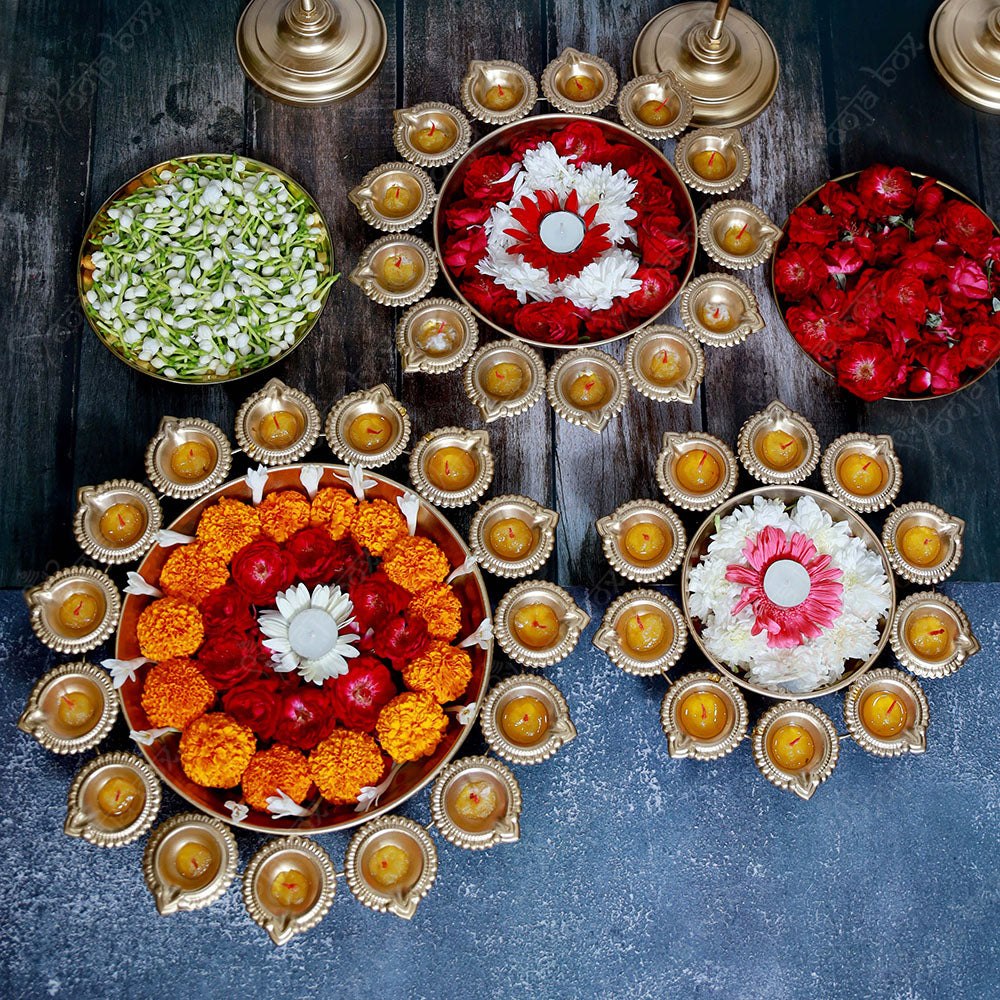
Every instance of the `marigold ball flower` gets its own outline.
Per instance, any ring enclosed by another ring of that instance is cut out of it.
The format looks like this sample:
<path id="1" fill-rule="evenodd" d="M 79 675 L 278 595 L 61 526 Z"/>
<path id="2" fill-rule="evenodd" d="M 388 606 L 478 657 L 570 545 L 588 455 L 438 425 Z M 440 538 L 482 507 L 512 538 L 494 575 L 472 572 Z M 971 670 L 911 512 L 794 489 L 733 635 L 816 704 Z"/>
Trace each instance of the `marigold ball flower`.
<path id="1" fill-rule="evenodd" d="M 382 570 L 391 581 L 403 587 L 414 595 L 436 584 L 442 583 L 451 570 L 451 566 L 443 551 L 430 539 L 420 536 L 408 536 L 399 540 L 388 553 L 382 565 Z"/>
<path id="2" fill-rule="evenodd" d="M 182 730 L 195 719 L 205 713 L 215 701 L 215 690 L 202 675 L 195 663 L 188 658 L 173 658 L 154 664 L 146 675 L 143 686 L 141 701 L 151 727 L 170 727 Z"/>
<path id="3" fill-rule="evenodd" d="M 179 747 L 182 768 L 187 776 L 196 784 L 206 787 L 230 788 L 238 785 L 256 750 L 256 738 L 251 730 L 222 711 L 203 715 L 191 722 L 181 735 Z"/>
<path id="4" fill-rule="evenodd" d="M 428 587 L 414 597 L 409 606 L 410 610 L 420 615 L 427 623 L 428 633 L 432 638 L 450 641 L 457 636 L 461 628 L 461 616 L 462 606 L 460 600 L 451 587 L 443 584 Z"/>
<path id="5" fill-rule="evenodd" d="M 405 519 L 396 506 L 382 499 L 375 499 L 358 504 L 356 516 L 350 528 L 351 533 L 361 546 L 375 556 L 380 556 L 400 537 L 407 535 L 408 531 Z"/>
<path id="6" fill-rule="evenodd" d="M 440 704 L 455 701 L 464 693 L 472 677 L 472 661 L 467 652 L 442 641 L 432 641 L 422 654 L 404 665 L 401 670 L 404 682 L 411 690 L 432 694 Z"/>
<path id="7" fill-rule="evenodd" d="M 362 787 L 378 785 L 385 769 L 385 764 L 381 751 L 373 738 L 366 733 L 344 729 L 336 729 L 309 754 L 309 765 L 312 778 L 324 798 L 335 804 L 356 802 Z"/>
<path id="8" fill-rule="evenodd" d="M 225 585 L 229 578 L 229 571 L 225 561 L 210 553 L 199 541 L 177 546 L 167 559 L 160 573 L 159 586 L 167 596 L 182 598 L 197 606 L 214 590 Z"/>
<path id="9" fill-rule="evenodd" d="M 347 535 L 354 521 L 357 511 L 357 499 L 344 489 L 328 487 L 318 491 L 311 503 L 310 518 L 310 525 L 325 528 L 334 542 Z"/>
<path id="10" fill-rule="evenodd" d="M 376 733 L 383 748 L 395 761 L 402 762 L 416 760 L 431 753 L 440 742 L 448 725 L 448 719 L 440 705 L 431 694 L 423 692 L 404 692 L 393 699 L 381 710 L 376 726 Z"/>
<path id="11" fill-rule="evenodd" d="M 209 507 L 202 513 L 196 532 L 197 537 L 207 551 L 228 563 L 237 552 L 261 535 L 261 522 L 257 511 L 251 506 L 233 498 L 223 497 L 218 503 Z"/>
<path id="12" fill-rule="evenodd" d="M 294 490 L 285 490 L 268 494 L 257 507 L 257 513 L 260 519 L 263 533 L 276 542 L 283 543 L 298 531 L 309 525 L 311 508 L 309 501 L 306 497 Z"/>
<path id="13" fill-rule="evenodd" d="M 267 750 L 255 753 L 242 776 L 242 789 L 245 800 L 253 808 L 267 813 L 267 798 L 277 795 L 279 789 L 299 805 L 308 797 L 313 784 L 307 759 L 301 751 L 281 744 L 275 744 Z"/>
<path id="14" fill-rule="evenodd" d="M 204 626 L 201 614 L 195 606 L 179 598 L 166 597 L 152 602 L 141 613 L 136 624 L 136 633 L 141 654 L 150 660 L 157 661 L 188 656 L 197 651 L 204 637 Z"/>

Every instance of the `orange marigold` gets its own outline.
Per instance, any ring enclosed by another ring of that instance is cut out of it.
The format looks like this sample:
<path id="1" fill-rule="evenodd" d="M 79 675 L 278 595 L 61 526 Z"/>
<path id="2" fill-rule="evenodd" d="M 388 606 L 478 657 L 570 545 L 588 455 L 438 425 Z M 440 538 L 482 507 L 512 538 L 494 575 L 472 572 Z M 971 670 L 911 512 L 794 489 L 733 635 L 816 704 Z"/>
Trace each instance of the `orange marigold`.
<path id="1" fill-rule="evenodd" d="M 376 733 L 383 748 L 395 761 L 402 762 L 416 760 L 432 752 L 440 742 L 448 725 L 448 719 L 440 705 L 431 694 L 423 692 L 404 692 L 389 701 L 379 714 L 376 726 Z"/>
<path id="2" fill-rule="evenodd" d="M 222 711 L 203 715 L 193 721 L 182 733 L 179 745 L 181 764 L 186 775 L 197 784 L 206 787 L 230 788 L 238 785 L 256 750 L 256 737 L 250 729 Z"/>
<path id="3" fill-rule="evenodd" d="M 242 790 L 247 803 L 261 812 L 267 812 L 267 798 L 276 795 L 279 789 L 295 802 L 300 805 L 308 796 L 313 785 L 308 762 L 304 754 L 300 751 L 282 744 L 274 744 L 267 750 L 255 753 L 242 776 Z"/>
<path id="4" fill-rule="evenodd" d="M 451 588 L 443 583 L 427 588 L 416 595 L 410 603 L 410 608 L 421 616 L 427 624 L 429 636 L 450 641 L 457 636 L 461 628 L 461 601 Z"/>
<path id="5" fill-rule="evenodd" d="M 177 546 L 167 559 L 160 573 L 159 586 L 167 596 L 182 598 L 198 606 L 210 592 L 226 584 L 229 578 L 229 569 L 222 559 L 210 553 L 201 542 L 196 542 Z"/>
<path id="6" fill-rule="evenodd" d="M 407 527 L 405 519 L 396 505 L 381 499 L 375 499 L 359 504 L 356 516 L 350 530 L 352 535 L 359 544 L 375 556 L 380 556 L 400 537 L 407 535 Z"/>
<path id="7" fill-rule="evenodd" d="M 136 632 L 141 654 L 148 659 L 156 661 L 191 655 L 199 648 L 204 636 L 204 626 L 201 614 L 196 607 L 187 601 L 178 598 L 166 597 L 154 601 L 143 610 L 136 624 Z"/>
<path id="8" fill-rule="evenodd" d="M 472 662 L 467 652 L 442 641 L 432 641 L 421 655 L 408 662 L 402 669 L 403 680 L 412 691 L 431 693 L 440 704 L 455 701 L 464 693 L 472 677 Z"/>
<path id="9" fill-rule="evenodd" d="M 220 501 L 203 512 L 195 533 L 207 551 L 228 563 L 238 551 L 261 535 L 261 522 L 257 511 L 251 506 L 233 498 L 223 497 Z"/>
<path id="10" fill-rule="evenodd" d="M 145 677 L 141 699 L 143 708 L 152 727 L 170 727 L 182 729 L 209 709 L 215 701 L 216 691 L 205 678 L 192 660 L 185 658 L 173 658 L 154 664 Z"/>
<path id="11" fill-rule="evenodd" d="M 443 581 L 451 569 L 450 563 L 442 550 L 430 539 L 420 536 L 408 536 L 397 541 L 385 558 L 382 568 L 391 581 L 416 594 Z"/>
<path id="12" fill-rule="evenodd" d="M 351 528 L 357 512 L 357 500 L 352 494 L 342 489 L 330 487 L 320 490 L 312 500 L 310 518 L 310 523 L 314 526 L 325 527 L 333 540 L 338 540 L 344 537 Z"/>
<path id="13" fill-rule="evenodd" d="M 312 778 L 324 798 L 333 803 L 339 804 L 356 802 L 361 789 L 366 786 L 375 786 L 381 779 L 386 766 L 381 751 L 373 738 L 365 732 L 337 728 L 309 754 L 309 765 Z"/>
<path id="14" fill-rule="evenodd" d="M 276 542 L 282 543 L 298 531 L 309 525 L 311 507 L 307 498 L 295 490 L 285 490 L 272 493 L 265 497 L 257 508 L 263 532 Z"/>

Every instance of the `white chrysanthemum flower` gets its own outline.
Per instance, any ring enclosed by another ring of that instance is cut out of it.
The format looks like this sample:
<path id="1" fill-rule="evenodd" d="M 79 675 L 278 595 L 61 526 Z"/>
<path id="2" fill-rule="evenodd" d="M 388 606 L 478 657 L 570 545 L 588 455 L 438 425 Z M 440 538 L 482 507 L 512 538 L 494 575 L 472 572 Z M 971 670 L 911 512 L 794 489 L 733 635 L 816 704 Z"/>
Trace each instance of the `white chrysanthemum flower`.
<path id="1" fill-rule="evenodd" d="M 580 307 L 594 311 L 610 309 L 616 298 L 630 295 L 642 288 L 642 282 L 633 278 L 639 266 L 637 258 L 632 254 L 618 250 L 610 250 L 599 259 L 583 268 L 579 275 L 558 283 L 562 290 L 562 295 Z"/>
<path id="2" fill-rule="evenodd" d="M 580 181 L 581 171 L 566 158 L 561 156 L 551 142 L 544 142 L 534 149 L 525 153 L 522 162 L 522 170 L 515 179 L 513 202 L 517 204 L 521 195 L 532 194 L 537 190 L 553 190 L 562 198 L 566 197 Z"/>
<path id="3" fill-rule="evenodd" d="M 353 645 L 360 636 L 344 630 L 352 621 L 353 606 L 349 597 L 336 586 L 318 585 L 310 592 L 306 584 L 301 583 L 276 596 L 277 611 L 269 611 L 259 616 L 258 623 L 266 638 L 263 644 L 270 651 L 276 672 L 290 672 L 296 670 L 305 681 L 320 685 L 326 680 L 348 672 L 347 660 L 360 655 Z"/>

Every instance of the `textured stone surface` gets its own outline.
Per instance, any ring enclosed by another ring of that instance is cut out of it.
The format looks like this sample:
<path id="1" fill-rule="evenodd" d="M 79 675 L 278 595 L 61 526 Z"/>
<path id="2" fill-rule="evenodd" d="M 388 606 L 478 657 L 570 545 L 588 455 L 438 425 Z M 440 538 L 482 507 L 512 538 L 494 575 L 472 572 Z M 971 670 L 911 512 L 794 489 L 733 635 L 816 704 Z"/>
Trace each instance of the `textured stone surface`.
<path id="1" fill-rule="evenodd" d="M 619 673 L 589 645 L 595 621 L 575 655 L 548 674 L 566 694 L 581 736 L 548 763 L 518 770 L 524 794 L 521 842 L 482 853 L 462 852 L 439 839 L 439 878 L 411 923 L 365 911 L 341 882 L 331 912 L 318 928 L 278 949 L 246 915 L 237 884 L 209 910 L 160 918 L 144 885 L 140 868 L 142 843 L 111 852 L 62 836 L 66 792 L 81 759 L 52 757 L 13 726 L 35 678 L 55 662 L 33 640 L 19 594 L 0 592 L 0 702 L 6 723 L 0 731 L 0 988 L 8 997 L 123 998 L 281 997 L 396 998 L 662 998 L 920 1000 L 996 996 L 1000 803 L 995 686 L 1000 585 L 959 585 L 947 589 L 969 612 L 985 651 L 949 680 L 924 683 L 932 712 L 926 756 L 879 761 L 845 741 L 838 768 L 809 804 L 771 787 L 756 771 L 746 742 L 729 758 L 711 765 L 670 761 L 657 719 L 665 680 L 638 680 Z M 340 866 L 347 835 L 321 838 Z M 426 792 L 404 811 L 427 822 Z M 241 870 L 259 840 L 240 834 Z M 843 730 L 839 696 L 820 703 Z M 179 800 L 167 793 L 163 816 L 181 810 Z M 674 673 L 699 666 L 691 653 Z M 108 744 L 125 745 L 121 723 Z"/>

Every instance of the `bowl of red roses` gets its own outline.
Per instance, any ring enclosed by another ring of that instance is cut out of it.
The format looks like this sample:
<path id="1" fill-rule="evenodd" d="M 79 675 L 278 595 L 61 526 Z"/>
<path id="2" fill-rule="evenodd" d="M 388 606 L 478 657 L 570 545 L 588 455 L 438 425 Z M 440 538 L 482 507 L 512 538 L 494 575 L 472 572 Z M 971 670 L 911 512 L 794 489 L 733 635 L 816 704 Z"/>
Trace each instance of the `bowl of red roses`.
<path id="1" fill-rule="evenodd" d="M 862 399 L 922 400 L 951 394 L 971 384 L 991 369 L 1000 356 L 1000 233 L 984 212 L 964 194 L 929 176 L 881 164 L 832 180 L 806 197 L 791 213 L 772 261 L 772 290 L 786 326 L 803 351 L 843 387 Z"/>
<path id="2" fill-rule="evenodd" d="M 627 337 L 649 323 L 672 303 L 693 272 L 695 252 L 696 216 L 688 191 L 661 150 L 620 126 L 603 120 L 570 115 L 549 115 L 529 118 L 494 131 L 472 147 L 454 166 L 442 186 L 434 218 L 434 238 L 442 270 L 453 291 L 480 319 L 504 334 L 543 347 L 570 348 Z"/>

